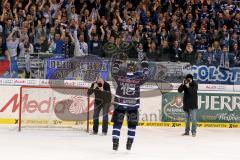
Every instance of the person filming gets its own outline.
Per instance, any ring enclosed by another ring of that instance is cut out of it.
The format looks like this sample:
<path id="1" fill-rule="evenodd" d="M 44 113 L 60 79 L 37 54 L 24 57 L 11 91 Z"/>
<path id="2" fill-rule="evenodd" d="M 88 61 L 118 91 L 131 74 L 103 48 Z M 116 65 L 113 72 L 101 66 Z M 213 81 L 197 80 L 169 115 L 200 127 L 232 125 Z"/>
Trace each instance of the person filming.
<path id="1" fill-rule="evenodd" d="M 197 123 L 197 117 L 198 101 L 197 92 L 198 88 L 198 84 L 193 80 L 193 76 L 190 74 L 188 74 L 183 81 L 183 83 L 179 86 L 178 91 L 179 92 L 181 93 L 184 92 L 183 101 L 183 109 L 185 113 L 186 117 L 185 115 L 186 120 L 185 121 L 186 125 L 185 127 L 185 131 L 183 134 L 183 136 L 185 136 L 189 135 L 190 127 L 190 121 L 192 122 L 192 126 L 191 131 L 193 137 L 197 136 L 196 135 Z"/>
<path id="2" fill-rule="evenodd" d="M 89 90 L 88 89 L 88 94 L 89 96 L 93 94 L 94 92 L 95 98 L 94 106 L 93 121 L 93 130 L 92 134 L 94 134 L 94 135 L 98 134 L 99 122 L 99 115 L 101 110 L 102 110 L 103 116 L 102 135 L 107 135 L 108 127 L 108 114 L 111 102 L 111 95 L 110 84 L 105 81 L 99 76 L 98 75 L 95 82 L 93 82 Z"/>

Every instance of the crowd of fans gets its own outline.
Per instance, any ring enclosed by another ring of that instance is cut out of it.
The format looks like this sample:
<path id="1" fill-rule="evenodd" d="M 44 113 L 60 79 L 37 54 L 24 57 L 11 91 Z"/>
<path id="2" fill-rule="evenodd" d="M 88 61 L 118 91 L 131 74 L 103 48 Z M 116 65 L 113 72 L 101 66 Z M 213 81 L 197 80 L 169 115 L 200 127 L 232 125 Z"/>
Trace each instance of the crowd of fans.
<path id="1" fill-rule="evenodd" d="M 106 44 L 113 43 L 118 46 L 122 41 L 132 43 L 136 46 L 136 54 L 130 53 L 129 57 L 141 59 L 146 56 L 153 61 L 189 62 L 193 64 L 218 65 L 225 67 L 240 66 L 240 9 L 238 5 L 230 0 L 2 0 L 0 5 L 0 60 L 5 58 L 13 63 L 19 57 L 28 57 L 29 54 L 40 52 L 52 52 L 54 56 L 65 57 L 81 56 L 88 54 L 93 54 L 102 57 L 111 57 L 103 49 Z"/>

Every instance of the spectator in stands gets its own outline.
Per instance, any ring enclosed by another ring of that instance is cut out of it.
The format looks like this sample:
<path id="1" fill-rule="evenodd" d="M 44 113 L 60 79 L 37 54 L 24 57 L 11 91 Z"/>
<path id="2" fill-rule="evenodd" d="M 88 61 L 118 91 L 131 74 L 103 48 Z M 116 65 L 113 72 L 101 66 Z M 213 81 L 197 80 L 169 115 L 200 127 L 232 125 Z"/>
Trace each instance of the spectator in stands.
<path id="1" fill-rule="evenodd" d="M 235 58 L 234 58 L 236 61 L 236 57 L 240 55 L 240 49 L 238 44 L 236 43 L 234 43 L 232 47 L 231 52 Z"/>
<path id="2" fill-rule="evenodd" d="M 223 46 L 222 49 L 222 51 L 220 59 L 220 67 L 223 68 L 228 69 L 230 65 L 229 62 L 229 57 L 228 46 Z"/>
<path id="3" fill-rule="evenodd" d="M 27 37 L 25 37 L 22 42 L 19 43 L 19 47 L 20 51 L 19 57 L 23 57 L 30 56 L 30 54 L 33 54 L 34 50 L 33 45 L 29 42 L 29 38 Z"/>
<path id="4" fill-rule="evenodd" d="M 198 65 L 204 65 L 203 54 L 203 52 L 197 52 L 197 56 L 196 63 Z"/>
<path id="5" fill-rule="evenodd" d="M 21 33 L 19 29 L 20 28 L 15 27 L 10 34 L 7 39 L 7 47 L 10 54 L 11 65 L 10 68 L 10 72 L 14 74 L 14 77 L 17 77 L 18 70 L 17 61 L 17 54 L 18 56 L 17 49 L 20 42 Z"/>
<path id="6" fill-rule="evenodd" d="M 0 32 L 4 40 L 10 44 L 10 40 L 5 40 L 12 33 L 14 28 L 18 27 L 21 32 L 21 37 L 19 32 L 18 38 L 27 36 L 31 44 L 34 44 L 34 52 L 44 52 L 51 46 L 49 52 L 53 49 L 55 55 L 64 55 L 69 58 L 68 51 L 68 47 L 74 48 L 74 56 L 80 56 L 90 54 L 107 57 L 111 57 L 111 54 L 103 54 L 101 49 L 108 42 L 114 43 L 117 47 L 123 41 L 134 42 L 143 44 L 143 50 L 147 52 L 153 42 L 161 55 L 160 61 L 190 61 L 182 58 L 186 58 L 185 54 L 178 52 L 178 57 L 176 56 L 177 48 L 184 49 L 187 43 L 191 42 L 194 53 L 198 53 L 198 62 L 202 61 L 208 65 L 219 65 L 221 57 L 221 49 L 214 47 L 211 52 L 207 51 L 209 46 L 216 41 L 222 46 L 228 46 L 230 50 L 229 54 L 231 58 L 234 51 L 235 62 L 229 59 L 230 66 L 235 65 L 233 63 L 237 62 L 236 50 L 232 51 L 236 42 L 239 46 L 240 20 L 240 8 L 232 0 L 216 1 L 207 0 L 199 1 L 181 1 L 177 0 L 161 1 L 157 0 L 149 1 L 144 0 L 128 1 L 121 1 L 99 0 L 93 1 L 79 0 L 38 0 L 34 1 L 30 0 L 20 0 L 15 1 L 2 0 L 1 5 Z M 9 49 L 9 54 L 17 59 L 17 54 L 11 49 Z M 179 46 L 172 49 L 176 40 Z M 46 41 L 42 42 L 41 37 L 46 37 Z M 152 60 L 159 61 L 157 59 L 150 57 Z"/>
<path id="7" fill-rule="evenodd" d="M 7 49 L 6 43 L 5 43 L 3 38 L 1 34 L 0 35 L 0 61 L 5 60 L 11 61 L 10 60 L 10 55 L 8 50 Z"/>
<path id="8" fill-rule="evenodd" d="M 89 41 L 89 53 L 93 54 L 94 55 L 101 56 L 102 48 L 102 42 L 98 35 L 96 34 L 91 35 L 93 36 L 93 39 Z"/>
<path id="9" fill-rule="evenodd" d="M 80 33 L 79 38 L 78 40 L 77 34 L 77 30 L 79 26 L 76 24 L 75 26 L 75 30 L 72 36 L 71 32 L 68 33 L 70 33 L 69 36 L 70 36 L 72 41 L 74 42 L 75 46 L 74 52 L 74 56 L 80 56 L 87 55 L 88 53 L 88 45 L 84 40 L 84 34 L 82 33 Z"/>
<path id="10" fill-rule="evenodd" d="M 143 49 L 143 44 L 141 43 L 140 42 L 137 46 L 136 51 L 137 49 L 138 56 L 138 60 L 141 61 L 146 57 L 146 55 Z"/>
<path id="11" fill-rule="evenodd" d="M 238 36 L 237 32 L 233 32 L 229 41 L 230 46 L 229 46 L 231 50 L 233 48 L 234 44 L 240 44 L 240 38 L 239 40 L 240 36 Z"/>
<path id="12" fill-rule="evenodd" d="M 38 39 L 38 42 L 34 44 L 34 52 L 46 52 L 48 49 L 48 45 L 47 40 L 44 36 L 40 36 Z"/>
<path id="13" fill-rule="evenodd" d="M 189 43 L 191 42 L 187 43 L 185 50 L 183 53 L 183 57 L 182 58 L 183 62 L 189 62 L 191 64 L 195 64 L 196 58 L 196 54 L 191 43 Z"/>
<path id="14" fill-rule="evenodd" d="M 68 58 L 73 57 L 74 53 L 74 45 L 75 44 L 71 43 L 69 35 L 69 32 L 66 33 L 68 34 L 63 37 L 64 44 L 63 45 L 62 52 L 65 58 Z"/>
<path id="15" fill-rule="evenodd" d="M 54 56 L 61 57 L 63 53 L 62 52 L 63 47 L 64 43 L 63 39 L 62 41 L 61 33 L 57 32 L 56 31 L 54 38 L 54 40 L 52 40 L 50 47 L 53 51 L 54 55 Z"/>
<path id="16" fill-rule="evenodd" d="M 160 55 L 160 60 L 163 61 L 168 61 L 170 56 L 169 53 L 169 48 L 167 40 L 163 40 L 162 39 L 161 44 L 159 51 L 160 49 L 159 57 Z"/>
<path id="17" fill-rule="evenodd" d="M 170 60 L 173 62 L 178 62 L 182 60 L 182 50 L 180 46 L 180 44 L 178 40 L 174 40 L 172 47 L 170 47 L 169 52 L 170 56 Z"/>
<path id="18" fill-rule="evenodd" d="M 157 48 L 156 44 L 153 42 L 152 41 L 150 45 L 149 43 L 149 47 L 146 56 L 147 54 L 148 59 L 152 61 L 159 61 L 160 60 L 159 55 L 159 50 Z"/>

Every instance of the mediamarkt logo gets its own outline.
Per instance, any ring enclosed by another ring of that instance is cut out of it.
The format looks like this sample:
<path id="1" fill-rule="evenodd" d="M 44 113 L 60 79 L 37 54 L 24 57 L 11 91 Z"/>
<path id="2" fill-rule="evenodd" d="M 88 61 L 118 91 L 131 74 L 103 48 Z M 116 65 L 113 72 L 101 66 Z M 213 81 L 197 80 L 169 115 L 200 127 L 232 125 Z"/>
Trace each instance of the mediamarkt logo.
<path id="1" fill-rule="evenodd" d="M 65 109 L 70 105 L 65 103 L 67 99 L 64 99 L 60 101 L 55 97 L 49 97 L 44 100 L 39 101 L 30 99 L 28 94 L 25 94 L 22 98 L 22 112 L 33 113 L 37 112 L 42 113 L 50 113 L 52 109 L 55 109 L 55 113 L 64 113 Z M 19 111 L 18 110 L 20 106 L 19 95 L 17 94 L 15 94 L 4 106 L 0 108 L 0 112 L 3 112 L 12 107 L 12 111 L 13 113 L 17 111 Z M 75 105 L 79 102 L 76 102 L 80 99 L 75 97 L 70 97 L 69 100 L 71 100 L 73 105 L 77 106 Z M 86 111 L 86 108 L 81 108 L 82 113 L 83 112 Z M 93 104 L 93 102 L 91 102 L 90 105 L 91 107 Z M 83 107 L 82 105 L 79 107 Z M 75 107 L 74 109 L 76 109 Z M 57 106 L 59 107 L 56 107 Z M 59 109 L 56 109 L 57 108 Z"/>

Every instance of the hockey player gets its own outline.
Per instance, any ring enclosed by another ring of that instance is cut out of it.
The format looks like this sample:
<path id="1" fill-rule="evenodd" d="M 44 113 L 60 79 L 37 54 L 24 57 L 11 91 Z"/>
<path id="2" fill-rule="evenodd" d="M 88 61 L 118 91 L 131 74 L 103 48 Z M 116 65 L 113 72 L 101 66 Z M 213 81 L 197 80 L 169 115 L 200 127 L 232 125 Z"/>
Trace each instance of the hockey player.
<path id="1" fill-rule="evenodd" d="M 120 134 L 121 129 L 125 114 L 127 115 L 128 131 L 128 137 L 126 147 L 127 150 L 131 150 L 131 147 L 134 140 L 136 129 L 136 127 L 138 123 L 138 110 L 140 103 L 140 87 L 143 83 L 147 81 L 149 73 L 148 66 L 148 62 L 145 60 L 142 61 L 140 65 L 141 65 L 141 71 L 137 71 L 137 64 L 134 63 L 124 64 L 128 62 L 126 61 L 117 60 L 113 63 L 112 68 L 112 75 L 115 80 L 117 84 L 116 90 L 116 94 L 114 100 L 114 110 L 112 119 L 113 125 L 112 137 L 113 145 L 113 150 L 118 150 Z M 127 66 L 126 70 L 126 67 L 123 66 Z"/>

